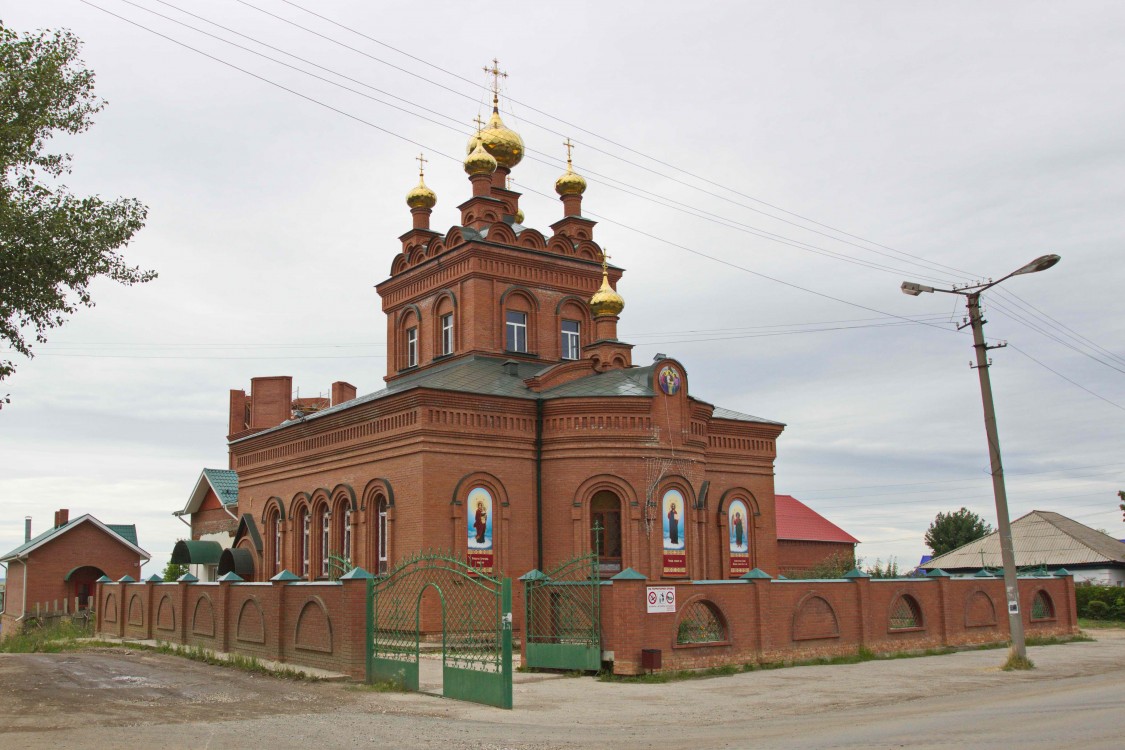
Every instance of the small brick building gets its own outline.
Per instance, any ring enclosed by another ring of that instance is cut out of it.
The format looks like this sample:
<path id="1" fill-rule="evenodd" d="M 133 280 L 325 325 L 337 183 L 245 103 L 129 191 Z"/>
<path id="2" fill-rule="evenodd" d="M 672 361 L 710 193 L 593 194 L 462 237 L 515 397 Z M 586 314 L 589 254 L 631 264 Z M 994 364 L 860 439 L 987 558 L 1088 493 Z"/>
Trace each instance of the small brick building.
<path id="1" fill-rule="evenodd" d="M 776 495 L 775 500 L 778 546 L 778 562 L 780 573 L 787 576 L 805 575 L 819 566 L 832 565 L 846 569 L 853 567 L 855 563 L 855 546 L 860 541 L 800 501 L 790 495 Z"/>
<path id="2" fill-rule="evenodd" d="M 95 592 L 95 581 L 104 575 L 116 580 L 126 576 L 140 578 L 141 565 L 151 558 L 137 543 L 136 526 L 105 524 L 88 514 L 70 521 L 68 509 L 56 511 L 53 528 L 31 538 L 29 518 L 24 543 L 0 558 L 7 569 L 7 589 L 0 621 L 0 638 L 17 632 L 27 618 L 35 615 L 37 609 L 44 613 L 59 610 L 73 611 L 86 608 Z"/>

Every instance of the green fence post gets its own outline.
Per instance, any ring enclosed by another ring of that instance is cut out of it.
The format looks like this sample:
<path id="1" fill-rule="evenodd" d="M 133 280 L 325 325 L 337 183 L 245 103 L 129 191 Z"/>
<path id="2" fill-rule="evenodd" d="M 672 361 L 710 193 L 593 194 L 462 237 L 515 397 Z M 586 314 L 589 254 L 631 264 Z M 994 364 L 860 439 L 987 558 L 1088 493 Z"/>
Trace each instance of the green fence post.
<path id="1" fill-rule="evenodd" d="M 366 653 L 366 684 L 372 684 L 374 680 L 373 675 L 374 640 L 374 578 L 368 578 L 366 582 L 366 641 L 365 645 Z"/>
<path id="2" fill-rule="evenodd" d="M 502 579 L 501 595 L 502 613 L 502 658 L 501 671 L 503 683 L 502 691 L 502 708 L 511 709 L 513 705 L 512 633 L 513 624 L 511 580 L 508 576 Z"/>

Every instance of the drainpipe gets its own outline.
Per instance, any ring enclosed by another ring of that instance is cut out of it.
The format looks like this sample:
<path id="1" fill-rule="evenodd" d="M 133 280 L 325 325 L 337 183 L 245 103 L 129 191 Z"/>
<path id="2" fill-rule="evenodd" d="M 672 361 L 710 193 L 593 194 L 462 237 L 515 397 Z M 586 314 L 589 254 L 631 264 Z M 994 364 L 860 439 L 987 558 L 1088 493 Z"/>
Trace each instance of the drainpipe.
<path id="1" fill-rule="evenodd" d="M 542 458 L 543 436 L 543 401 L 540 397 L 536 402 L 536 428 L 535 451 L 536 508 L 537 530 L 537 562 L 536 569 L 543 571 L 543 526 L 542 511 L 543 507 L 542 498 Z"/>
<path id="2" fill-rule="evenodd" d="M 21 620 L 25 619 L 27 615 L 27 558 L 25 557 L 19 561 L 22 563 L 24 571 L 23 576 L 22 600 L 21 607 L 21 616 L 17 619 Z"/>

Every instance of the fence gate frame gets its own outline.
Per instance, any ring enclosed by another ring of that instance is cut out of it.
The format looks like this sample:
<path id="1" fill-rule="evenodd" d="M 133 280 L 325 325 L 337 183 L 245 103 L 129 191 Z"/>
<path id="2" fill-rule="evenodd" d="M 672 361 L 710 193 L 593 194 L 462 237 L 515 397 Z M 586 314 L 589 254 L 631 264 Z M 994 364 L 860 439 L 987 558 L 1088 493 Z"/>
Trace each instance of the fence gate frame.
<path id="1" fill-rule="evenodd" d="M 409 691 L 419 691 L 419 665 L 422 628 L 422 595 L 431 587 L 436 589 L 441 606 L 443 696 L 508 709 L 512 708 L 512 599 L 510 578 L 491 576 L 446 552 L 431 550 L 414 555 L 404 560 L 384 577 L 368 579 L 367 596 L 366 680 L 369 684 L 379 680 L 391 681 Z"/>
<path id="2" fill-rule="evenodd" d="M 599 556 L 596 551 L 571 559 L 548 573 L 533 569 L 519 579 L 524 582 L 525 616 L 524 631 L 526 666 L 532 668 L 595 671 L 601 669 L 600 606 L 600 585 Z"/>

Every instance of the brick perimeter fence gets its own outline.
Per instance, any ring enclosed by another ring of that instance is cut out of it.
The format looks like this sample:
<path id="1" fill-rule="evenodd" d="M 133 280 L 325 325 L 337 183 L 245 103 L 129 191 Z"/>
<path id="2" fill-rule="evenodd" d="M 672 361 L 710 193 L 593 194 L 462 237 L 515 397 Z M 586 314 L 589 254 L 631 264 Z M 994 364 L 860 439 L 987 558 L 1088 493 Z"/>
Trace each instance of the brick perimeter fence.
<path id="1" fill-rule="evenodd" d="M 1006 642 L 1009 630 L 1003 579 L 934 577 L 925 579 L 741 580 L 668 584 L 676 589 L 676 613 L 647 613 L 647 580 L 615 580 L 601 587 L 602 651 L 611 652 L 615 674 L 642 673 L 642 649 L 661 650 L 663 670 L 704 668 L 723 665 L 799 660 L 853 653 L 860 647 L 883 653 L 939 647 Z M 333 582 L 99 583 L 96 632 L 103 635 L 156 640 L 328 670 L 364 680 L 366 665 L 366 580 L 356 579 Z M 1071 577 L 1020 578 L 1020 606 L 1027 635 L 1071 634 L 1077 631 L 1074 585 Z M 705 642 L 684 642 L 703 632 Z"/>

